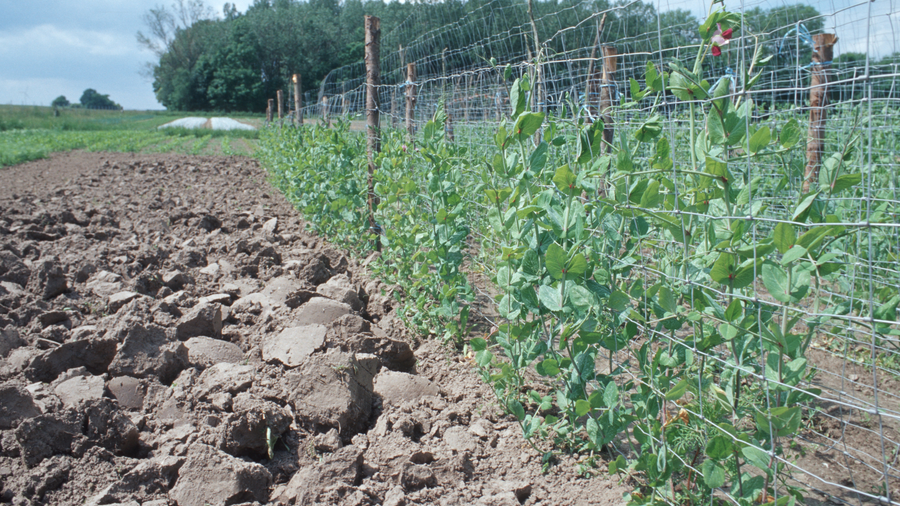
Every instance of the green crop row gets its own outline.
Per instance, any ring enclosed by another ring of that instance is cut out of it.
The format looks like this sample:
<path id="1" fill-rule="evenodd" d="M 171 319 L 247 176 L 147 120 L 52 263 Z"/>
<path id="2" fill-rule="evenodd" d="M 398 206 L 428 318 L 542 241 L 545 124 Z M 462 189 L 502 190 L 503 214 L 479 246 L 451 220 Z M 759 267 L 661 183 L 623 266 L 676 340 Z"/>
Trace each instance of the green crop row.
<path id="1" fill-rule="evenodd" d="M 710 84 L 699 73 L 722 31 L 739 25 L 739 16 L 716 9 L 699 29 L 703 38 L 692 70 L 673 61 L 665 72 L 648 62 L 643 88 L 632 82 L 632 102 L 621 107 L 650 110 L 609 143 L 601 120 L 590 124 L 561 110 L 554 117 L 530 109 L 535 94 L 526 75 L 510 85 L 510 114 L 493 133 L 492 145 L 476 152 L 446 139 L 441 107 L 415 142 L 396 131 L 383 131 L 383 148 L 372 158 L 374 195 L 368 195 L 369 164 L 364 137 L 349 132 L 348 124 L 263 131 L 258 152 L 277 186 L 300 208 L 313 230 L 365 257 L 380 245 L 382 254 L 369 265 L 408 294 L 402 315 L 416 330 L 459 342 L 466 339 L 474 293 L 465 274 L 480 271 L 491 277 L 497 319 L 488 335 L 463 341 L 498 400 L 518 421 L 526 437 L 550 459 L 555 451 L 579 452 L 588 473 L 600 454 L 613 454 L 608 472 L 638 479 L 640 486 L 629 498 L 631 504 L 694 503 L 793 504 L 805 497 L 791 465 L 797 454 L 791 437 L 805 427 L 821 391 L 810 385 L 816 370 L 806 353 L 823 336 L 844 335 L 849 343 L 858 329 L 872 334 L 886 357 L 897 356 L 897 270 L 885 267 L 895 261 L 897 211 L 890 170 L 867 170 L 873 141 L 860 137 L 858 127 L 849 128 L 826 152 L 818 178 L 803 192 L 804 129 L 795 117 L 764 126 L 752 120 L 753 102 L 731 94 L 729 79 Z M 665 92 L 680 99 L 690 129 L 672 143 L 657 109 Z M 755 53 L 740 81 L 751 88 L 767 60 Z"/>
<path id="2" fill-rule="evenodd" d="M 133 152 L 178 152 L 188 154 L 199 154 L 211 148 L 211 141 L 221 139 L 222 154 L 249 154 L 242 149 L 236 150 L 232 148 L 229 135 L 220 131 L 216 136 L 208 130 L 193 131 L 173 130 L 118 130 L 96 131 L 34 130 L 8 130 L 0 132 L 0 167 L 43 158 L 52 153 L 80 149 L 88 151 Z M 243 138 L 243 142 L 249 142 L 245 134 L 239 136 Z"/>

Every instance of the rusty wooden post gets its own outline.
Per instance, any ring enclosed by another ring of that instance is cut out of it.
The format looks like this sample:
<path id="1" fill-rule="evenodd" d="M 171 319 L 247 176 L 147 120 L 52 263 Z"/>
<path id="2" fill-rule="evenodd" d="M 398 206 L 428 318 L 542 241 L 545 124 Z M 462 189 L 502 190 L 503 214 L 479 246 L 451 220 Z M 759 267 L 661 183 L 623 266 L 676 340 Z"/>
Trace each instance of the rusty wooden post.
<path id="1" fill-rule="evenodd" d="M 269 125 L 272 121 L 273 112 L 274 104 L 274 99 L 267 99 L 266 121 Z"/>
<path id="2" fill-rule="evenodd" d="M 297 124 L 301 125 L 303 124 L 302 101 L 302 93 L 301 74 L 294 74 L 293 76 L 294 92 L 295 120 Z"/>
<path id="3" fill-rule="evenodd" d="M 406 95 L 406 105 L 405 120 L 410 144 L 413 143 L 415 133 L 414 116 L 416 101 L 416 87 L 415 83 L 417 78 L 415 63 L 408 63 L 407 68 Z"/>
<path id="4" fill-rule="evenodd" d="M 605 145 L 604 150 L 605 153 L 610 153 L 612 146 L 614 131 L 612 124 L 611 108 L 615 97 L 615 83 L 614 78 L 617 66 L 617 51 L 615 47 L 610 45 L 604 45 L 601 47 L 603 60 L 602 81 L 602 86 L 600 90 L 600 115 L 604 125 L 603 136 Z"/>
<path id="5" fill-rule="evenodd" d="M 283 91 L 278 89 L 276 93 L 277 99 L 277 117 L 280 121 L 283 117 Z"/>
<path id="6" fill-rule="evenodd" d="M 375 194 L 374 187 L 375 155 L 381 150 L 379 107 L 380 69 L 380 18 L 366 15 L 365 20 L 365 54 L 366 76 L 366 110 L 367 132 L 368 176 L 368 195 L 367 202 L 368 206 L 370 230 L 376 234 L 375 241 L 375 247 L 377 251 L 381 251 L 380 229 L 375 220 L 375 214 L 378 204 L 378 200 Z"/>
<path id="7" fill-rule="evenodd" d="M 807 151 L 807 161 L 802 188 L 802 193 L 809 193 L 811 185 L 817 185 L 819 169 L 824 148 L 824 143 L 826 116 L 828 76 L 833 55 L 833 46 L 836 41 L 835 34 L 825 34 L 813 35 L 813 52 L 811 65 L 810 98 L 810 118 L 808 130 Z"/>

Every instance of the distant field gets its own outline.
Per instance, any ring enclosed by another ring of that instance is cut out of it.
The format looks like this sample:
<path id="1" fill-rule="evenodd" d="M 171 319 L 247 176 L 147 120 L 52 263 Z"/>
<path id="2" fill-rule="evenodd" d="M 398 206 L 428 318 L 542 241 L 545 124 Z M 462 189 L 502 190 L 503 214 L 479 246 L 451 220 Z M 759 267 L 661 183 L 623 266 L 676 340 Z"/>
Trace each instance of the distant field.
<path id="1" fill-rule="evenodd" d="M 221 155 L 251 155 L 255 149 L 258 133 L 254 131 L 219 131 L 176 128 L 158 130 L 156 127 L 189 114 L 164 111 L 120 111 L 73 109 L 61 109 L 56 117 L 52 107 L 0 105 L 0 167 L 42 158 L 54 152 L 82 149 L 90 151 L 141 152 L 175 152 L 188 154 Z M 258 126 L 262 124 L 259 115 L 231 113 L 228 117 Z"/>

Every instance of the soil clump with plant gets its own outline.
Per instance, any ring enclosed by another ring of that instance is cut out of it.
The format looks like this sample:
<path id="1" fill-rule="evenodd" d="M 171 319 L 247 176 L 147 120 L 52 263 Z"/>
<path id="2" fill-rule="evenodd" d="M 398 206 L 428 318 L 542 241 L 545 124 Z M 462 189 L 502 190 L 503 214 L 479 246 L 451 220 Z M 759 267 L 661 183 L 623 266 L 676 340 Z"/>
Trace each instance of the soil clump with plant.
<path id="1" fill-rule="evenodd" d="M 518 423 L 496 407 L 490 387 L 482 384 L 468 359 L 453 354 L 436 341 L 419 342 L 406 331 L 394 312 L 402 293 L 368 276 L 365 266 L 307 232 L 296 210 L 266 183 L 266 174 L 253 159 L 71 152 L 0 171 L 0 502 L 21 505 L 89 505 L 380 504 L 614 504 L 629 489 L 607 479 L 581 480 L 572 461 L 549 465 L 524 441 Z"/>

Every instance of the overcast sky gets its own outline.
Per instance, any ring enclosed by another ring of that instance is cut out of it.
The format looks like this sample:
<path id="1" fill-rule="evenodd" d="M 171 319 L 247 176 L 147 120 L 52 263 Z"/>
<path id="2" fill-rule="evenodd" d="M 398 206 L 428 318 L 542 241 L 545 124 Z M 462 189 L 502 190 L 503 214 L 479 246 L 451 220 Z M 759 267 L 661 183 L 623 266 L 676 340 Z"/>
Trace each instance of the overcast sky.
<path id="1" fill-rule="evenodd" d="M 138 30 L 147 31 L 142 22 L 143 14 L 158 4 L 168 5 L 172 0 L 0 0 L 0 104 L 48 105 L 58 95 L 64 95 L 72 102 L 77 102 L 86 88 L 93 88 L 128 109 L 163 109 L 154 96 L 152 83 L 139 74 L 142 64 L 154 60 L 154 55 L 138 46 L 135 35 Z M 243 13 L 253 0 L 230 0 Z M 220 14 L 226 0 L 206 2 Z"/>
<path id="2" fill-rule="evenodd" d="M 0 0 L 0 104 L 48 105 L 58 95 L 64 95 L 72 102 L 77 102 L 85 89 L 93 88 L 128 109 L 163 109 L 153 94 L 151 82 L 138 74 L 143 64 L 154 59 L 153 54 L 139 47 L 134 36 L 138 30 L 146 30 L 142 23 L 142 15 L 157 4 L 171 4 L 170 0 Z M 867 0 L 812 0 L 811 4 L 826 16 L 824 25 L 840 37 L 834 56 L 847 51 L 865 52 L 870 5 Z M 872 0 L 871 53 L 877 57 L 897 51 L 900 26 L 900 0 Z M 679 8 L 690 10 L 699 16 L 708 8 L 709 0 L 648 0 L 661 11 Z M 765 9 L 796 2 L 792 0 L 728 0 L 725 5 L 731 10 L 759 6 Z M 220 13 L 226 0 L 207 0 L 207 4 Z M 253 0 L 232 0 L 243 13 Z"/>

